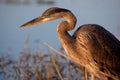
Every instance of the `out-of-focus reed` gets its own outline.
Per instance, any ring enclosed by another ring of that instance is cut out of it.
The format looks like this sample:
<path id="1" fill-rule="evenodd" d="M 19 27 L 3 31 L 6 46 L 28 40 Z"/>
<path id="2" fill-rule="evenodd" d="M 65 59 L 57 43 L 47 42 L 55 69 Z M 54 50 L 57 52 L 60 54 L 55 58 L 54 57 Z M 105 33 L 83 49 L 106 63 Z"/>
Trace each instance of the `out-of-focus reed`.
<path id="1" fill-rule="evenodd" d="M 48 52 L 46 53 L 40 49 L 36 52 L 33 52 L 31 49 L 29 52 L 28 47 L 29 38 L 28 38 L 25 40 L 24 49 L 23 53 L 19 54 L 15 57 L 19 57 L 16 59 L 12 59 L 12 54 L 8 56 L 0 56 L 0 77 L 1 77 L 7 80 L 84 80 L 84 68 L 78 65 L 68 57 L 65 55 L 64 50 L 57 50 L 48 44 L 46 43 L 42 43 L 41 46 L 46 46 L 46 50 L 48 50 Z"/>

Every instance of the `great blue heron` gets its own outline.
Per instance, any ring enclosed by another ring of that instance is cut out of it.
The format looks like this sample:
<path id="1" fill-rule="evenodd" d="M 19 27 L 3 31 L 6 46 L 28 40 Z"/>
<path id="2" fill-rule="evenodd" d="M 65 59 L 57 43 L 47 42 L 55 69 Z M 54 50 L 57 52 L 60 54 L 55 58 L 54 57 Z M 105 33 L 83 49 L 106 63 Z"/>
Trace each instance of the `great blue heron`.
<path id="1" fill-rule="evenodd" d="M 86 24 L 79 27 L 72 36 L 68 33 L 68 31 L 73 30 L 76 24 L 76 18 L 70 10 L 65 9 L 56 7 L 52 7 L 47 10 L 39 17 L 26 23 L 21 26 L 22 28 L 45 22 L 53 20 L 60 18 L 65 18 L 66 20 L 61 22 L 57 28 L 57 32 L 61 43 L 64 49 L 69 56 L 78 63 L 86 68 L 86 69 L 97 77 L 101 79 L 105 79 L 104 78 L 120 80 L 120 41 L 113 35 L 108 31 L 101 26 L 96 24 Z M 108 75 L 105 75 L 106 73 Z M 104 72 L 105 74 L 103 74 Z"/>

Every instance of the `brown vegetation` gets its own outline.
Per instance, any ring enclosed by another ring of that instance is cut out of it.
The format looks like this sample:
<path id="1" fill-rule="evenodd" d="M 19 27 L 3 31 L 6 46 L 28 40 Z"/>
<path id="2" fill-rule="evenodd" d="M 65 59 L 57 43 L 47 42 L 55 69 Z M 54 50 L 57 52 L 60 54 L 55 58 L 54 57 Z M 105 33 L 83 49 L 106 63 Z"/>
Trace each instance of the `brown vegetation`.
<path id="1" fill-rule="evenodd" d="M 17 60 L 12 59 L 11 55 L 4 56 L 0 56 L 0 77 L 7 80 L 79 80 L 83 79 L 84 80 L 84 76 L 83 68 L 74 63 L 72 62 L 74 61 L 69 60 L 70 58 L 66 56 L 65 57 L 64 51 L 60 50 L 60 51 L 55 50 L 54 48 L 47 44 L 45 44 L 48 50 L 48 53 L 44 53 L 43 51 L 39 50 L 37 52 L 27 51 L 27 47 L 22 54 L 19 54 Z M 26 39 L 25 45 L 24 49 L 27 45 L 28 39 Z M 50 50 L 51 49 L 53 50 Z"/>

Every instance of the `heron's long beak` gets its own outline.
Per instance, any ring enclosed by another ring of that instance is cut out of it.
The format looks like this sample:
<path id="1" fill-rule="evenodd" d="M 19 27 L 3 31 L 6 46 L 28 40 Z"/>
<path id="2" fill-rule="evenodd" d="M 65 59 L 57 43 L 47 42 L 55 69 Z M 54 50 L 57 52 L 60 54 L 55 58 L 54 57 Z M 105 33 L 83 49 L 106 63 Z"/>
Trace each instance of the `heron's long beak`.
<path id="1" fill-rule="evenodd" d="M 36 18 L 26 23 L 19 27 L 22 28 L 27 27 L 38 24 L 49 21 L 49 18 L 37 17 L 39 18 Z"/>

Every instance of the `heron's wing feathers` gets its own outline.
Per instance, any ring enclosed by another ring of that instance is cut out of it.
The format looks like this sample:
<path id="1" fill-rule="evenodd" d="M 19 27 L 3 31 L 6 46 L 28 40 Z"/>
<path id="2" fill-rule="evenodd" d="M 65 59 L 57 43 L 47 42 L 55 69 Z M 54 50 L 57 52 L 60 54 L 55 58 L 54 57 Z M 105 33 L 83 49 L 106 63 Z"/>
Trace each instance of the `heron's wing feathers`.
<path id="1" fill-rule="evenodd" d="M 80 37 L 76 37 L 77 43 L 80 49 L 82 50 L 79 50 L 84 52 L 82 53 L 89 55 L 98 65 L 101 71 L 112 74 L 113 74 L 117 75 L 116 74 L 120 75 L 120 42 L 117 40 L 116 39 L 111 33 L 104 31 L 100 33 L 98 32 L 86 31 L 84 31 L 80 33 L 79 36 Z"/>

